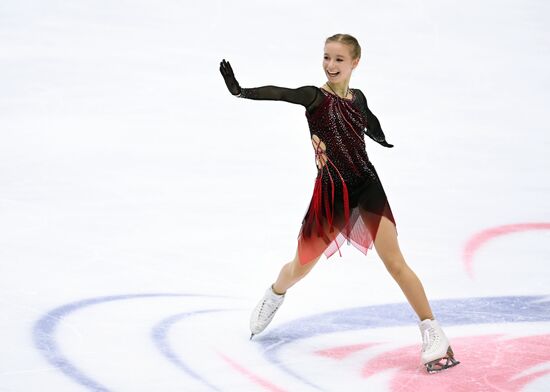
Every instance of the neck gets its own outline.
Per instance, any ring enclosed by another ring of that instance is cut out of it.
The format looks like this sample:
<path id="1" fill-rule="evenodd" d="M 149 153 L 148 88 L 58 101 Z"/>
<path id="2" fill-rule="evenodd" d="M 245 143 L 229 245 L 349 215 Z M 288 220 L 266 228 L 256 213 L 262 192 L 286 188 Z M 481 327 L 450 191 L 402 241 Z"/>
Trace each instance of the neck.
<path id="1" fill-rule="evenodd" d="M 341 97 L 346 97 L 349 89 L 349 82 L 347 81 L 340 83 L 337 84 L 333 83 L 327 81 L 326 84 L 329 88 L 332 91 Z"/>

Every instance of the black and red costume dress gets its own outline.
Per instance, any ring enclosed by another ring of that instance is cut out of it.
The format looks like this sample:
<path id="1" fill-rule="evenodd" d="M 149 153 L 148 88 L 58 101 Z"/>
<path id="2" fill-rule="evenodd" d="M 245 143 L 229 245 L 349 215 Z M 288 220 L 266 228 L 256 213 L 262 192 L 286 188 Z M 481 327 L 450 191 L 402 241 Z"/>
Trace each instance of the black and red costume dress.
<path id="1" fill-rule="evenodd" d="M 316 86 L 305 86 L 295 89 L 272 86 L 241 89 L 241 97 L 254 99 L 280 100 L 303 105 L 306 109 L 306 116 L 308 123 L 318 171 L 310 204 L 303 219 L 298 236 L 298 253 L 301 264 L 305 264 L 323 253 L 328 258 L 336 252 L 346 240 L 365 254 L 372 248 L 382 215 L 386 216 L 395 226 L 395 221 L 383 187 L 374 166 L 367 155 L 364 134 L 385 147 L 394 147 L 387 143 L 378 119 L 369 109 L 364 94 L 358 89 L 350 89 L 352 99 L 344 98 Z"/>

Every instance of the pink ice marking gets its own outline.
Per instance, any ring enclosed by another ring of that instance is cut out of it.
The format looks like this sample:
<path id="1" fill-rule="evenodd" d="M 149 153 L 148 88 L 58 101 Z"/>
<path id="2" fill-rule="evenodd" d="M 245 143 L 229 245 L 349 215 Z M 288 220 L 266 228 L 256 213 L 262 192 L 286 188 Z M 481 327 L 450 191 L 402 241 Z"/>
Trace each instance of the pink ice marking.
<path id="1" fill-rule="evenodd" d="M 550 335 L 531 336 L 509 339 L 501 335 L 484 335 L 457 339 L 453 339 L 452 345 L 455 356 L 461 363 L 457 366 L 437 374 L 428 374 L 420 364 L 420 348 L 416 346 L 409 346 L 383 353 L 369 360 L 364 366 L 362 376 L 366 378 L 378 373 L 389 370 L 393 372 L 390 385 L 390 391 L 439 392 L 449 391 L 458 392 L 485 391 L 520 391 L 524 386 L 538 378 L 550 373 L 550 369 L 546 368 L 529 372 L 530 368 L 550 362 Z"/>
<path id="2" fill-rule="evenodd" d="M 546 223 L 526 223 L 503 225 L 487 229 L 476 234 L 469 239 L 466 244 L 463 251 L 463 260 L 466 271 L 471 278 L 473 278 L 473 256 L 482 245 L 498 236 L 524 231 L 541 230 L 550 230 L 550 223 Z"/>
<path id="3" fill-rule="evenodd" d="M 316 351 L 315 354 L 335 359 L 343 359 L 348 356 L 354 353 L 371 347 L 381 343 L 365 343 L 363 344 L 359 344 L 344 346 L 337 347 L 326 349 Z"/>
<path id="4" fill-rule="evenodd" d="M 261 387 L 265 390 L 272 392 L 287 392 L 286 390 L 279 387 L 275 385 L 263 378 L 257 375 L 250 370 L 246 368 L 238 363 L 233 359 L 221 353 L 218 353 L 222 359 L 226 362 L 235 370 L 243 375 L 247 377 L 256 384 Z"/>

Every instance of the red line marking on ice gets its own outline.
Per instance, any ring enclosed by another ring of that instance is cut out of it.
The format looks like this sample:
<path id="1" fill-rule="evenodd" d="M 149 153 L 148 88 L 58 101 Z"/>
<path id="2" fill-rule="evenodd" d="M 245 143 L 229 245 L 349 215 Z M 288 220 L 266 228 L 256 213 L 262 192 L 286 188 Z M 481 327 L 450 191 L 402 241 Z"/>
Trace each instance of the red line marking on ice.
<path id="1" fill-rule="evenodd" d="M 358 344 L 345 346 L 335 347 L 330 348 L 316 351 L 315 354 L 335 359 L 343 359 L 348 356 L 354 353 L 371 347 L 381 343 L 365 343 L 363 344 Z"/>
<path id="2" fill-rule="evenodd" d="M 550 223 L 521 223 L 519 224 L 512 224 L 493 227 L 480 232 L 471 237 L 467 242 L 464 248 L 463 255 L 463 261 L 467 274 L 472 278 L 474 277 L 473 270 L 473 257 L 474 255 L 482 245 L 498 236 L 519 232 L 537 230 L 550 230 Z"/>
<path id="3" fill-rule="evenodd" d="M 255 383 L 261 386 L 266 390 L 274 392 L 287 392 L 287 391 L 275 385 L 245 368 L 234 360 L 221 353 L 218 353 L 231 367 L 240 373 L 246 376 L 250 379 Z"/>
<path id="4" fill-rule="evenodd" d="M 537 368 L 550 360 L 550 335 L 536 335 L 520 337 L 509 337 L 505 335 L 484 335 L 459 338 L 453 339 L 453 348 L 461 364 L 453 368 L 446 370 L 440 374 L 428 374 L 421 365 L 413 368 L 410 364 L 418 362 L 419 350 L 417 346 L 402 347 L 392 351 L 382 353 L 366 362 L 361 372 L 363 377 L 368 378 L 385 371 L 392 370 L 389 391 L 413 391 L 417 392 L 446 391 L 506 391 L 513 392 L 523 390 L 527 385 L 540 378 L 550 374 L 550 368 Z"/>

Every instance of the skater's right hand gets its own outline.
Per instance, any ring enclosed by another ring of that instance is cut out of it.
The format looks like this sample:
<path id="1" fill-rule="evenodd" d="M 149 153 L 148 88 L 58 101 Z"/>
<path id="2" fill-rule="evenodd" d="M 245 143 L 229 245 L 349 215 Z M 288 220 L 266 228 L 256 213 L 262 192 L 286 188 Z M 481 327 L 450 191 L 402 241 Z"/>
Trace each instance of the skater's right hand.
<path id="1" fill-rule="evenodd" d="M 220 65 L 220 71 L 224 79 L 228 89 L 232 95 L 239 95 L 241 92 L 241 88 L 239 84 L 235 78 L 232 68 L 229 62 L 223 59 Z"/>

